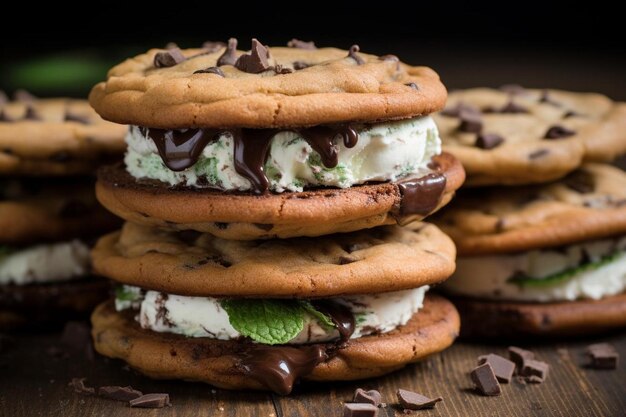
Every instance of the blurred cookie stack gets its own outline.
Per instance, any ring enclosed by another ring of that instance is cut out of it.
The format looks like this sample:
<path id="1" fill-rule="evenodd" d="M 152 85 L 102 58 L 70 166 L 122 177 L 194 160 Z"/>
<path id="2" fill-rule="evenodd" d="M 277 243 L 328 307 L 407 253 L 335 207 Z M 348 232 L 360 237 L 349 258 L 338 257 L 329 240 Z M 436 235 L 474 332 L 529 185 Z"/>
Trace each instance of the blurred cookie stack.
<path id="1" fill-rule="evenodd" d="M 436 223 L 456 242 L 458 253 L 456 273 L 444 286 L 446 292 L 454 296 L 463 320 L 463 333 L 470 336 L 512 336 L 543 335 L 547 336 L 580 335 L 626 326 L 626 173 L 608 164 L 618 156 L 626 153 L 626 103 L 616 103 L 601 95 L 548 90 L 535 90 L 509 85 L 497 90 L 480 88 L 450 93 L 447 108 L 436 116 L 445 149 L 459 158 L 467 170 L 467 187 L 460 191 L 453 204 L 438 216 Z"/>
<path id="2" fill-rule="evenodd" d="M 124 146 L 124 127 L 103 120 L 93 111 L 85 100 L 55 99 L 38 99 L 24 91 L 18 91 L 12 102 L 0 91 L 0 330 L 24 326 L 38 326 L 61 322 L 68 318 L 87 314 L 107 295 L 108 282 L 90 277 L 90 246 L 94 237 L 118 227 L 119 221 L 103 209 L 96 200 L 93 188 L 95 170 L 99 164 L 121 157 Z"/>
<path id="3" fill-rule="evenodd" d="M 198 49 L 154 49 L 112 68 L 106 81 L 94 86 L 89 102 L 106 119 L 129 125 L 125 163 L 101 169 L 97 186 L 97 197 L 108 209 L 128 221 L 121 231 L 101 238 L 93 252 L 96 271 L 120 283 L 115 299 L 98 307 L 92 317 L 95 348 L 104 355 L 122 359 L 148 376 L 202 381 L 230 389 L 268 389 L 287 395 L 297 379 L 332 381 L 360 379 L 388 373 L 448 347 L 458 334 L 459 318 L 453 306 L 443 298 L 426 293 L 428 286 L 445 280 L 454 270 L 455 245 L 437 227 L 418 221 L 447 203 L 464 179 L 464 170 L 455 158 L 443 152 L 435 124 L 427 114 L 442 108 L 447 92 L 432 69 L 405 65 L 392 55 L 379 57 L 361 53 L 356 45 L 348 51 L 332 48 L 317 49 L 312 42 L 291 41 L 288 47 L 267 47 L 253 38 L 250 52 L 238 51 L 236 38 L 227 44 L 208 42 Z"/>

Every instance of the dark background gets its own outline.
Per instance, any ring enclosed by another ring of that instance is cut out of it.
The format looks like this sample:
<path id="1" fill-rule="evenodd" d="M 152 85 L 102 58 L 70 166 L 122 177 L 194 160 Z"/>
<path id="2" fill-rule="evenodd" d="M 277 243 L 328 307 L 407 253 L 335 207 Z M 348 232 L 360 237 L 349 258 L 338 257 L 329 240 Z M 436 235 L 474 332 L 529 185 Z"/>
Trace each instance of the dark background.
<path id="1" fill-rule="evenodd" d="M 165 7 L 145 2 L 88 2 L 84 12 L 73 6 L 54 3 L 47 6 L 22 3 L 14 13 L 17 29 L 5 25 L 2 29 L 2 45 L 0 71 L 0 88 L 10 92 L 20 86 L 40 95 L 86 95 L 91 85 L 104 77 L 108 68 L 123 59 L 173 40 L 182 47 L 199 46 L 204 40 L 225 40 L 232 36 L 239 38 L 241 48 L 248 48 L 252 36 L 267 44 L 282 45 L 293 37 L 315 41 L 318 46 L 335 46 L 346 48 L 357 42 L 364 52 L 379 54 L 392 53 L 409 63 L 427 65 L 437 70 L 448 87 L 497 86 L 506 83 L 517 83 L 530 87 L 552 87 L 583 91 L 598 91 L 617 99 L 626 100 L 626 25 L 620 12 L 601 2 L 575 4 L 551 2 L 489 2 L 485 3 L 451 2 L 372 3 L 375 7 L 353 2 L 258 2 L 252 5 L 189 0 L 170 3 Z"/>

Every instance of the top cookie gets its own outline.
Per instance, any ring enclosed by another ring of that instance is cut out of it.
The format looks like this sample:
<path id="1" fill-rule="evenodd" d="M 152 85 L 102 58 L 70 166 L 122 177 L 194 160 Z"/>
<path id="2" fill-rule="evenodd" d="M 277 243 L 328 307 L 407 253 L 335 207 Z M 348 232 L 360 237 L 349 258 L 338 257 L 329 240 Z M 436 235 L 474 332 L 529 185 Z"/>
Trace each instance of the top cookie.
<path id="1" fill-rule="evenodd" d="M 253 38 L 251 52 L 236 51 L 236 39 L 230 39 L 228 48 L 220 43 L 205 43 L 203 48 L 181 50 L 177 48 L 165 49 L 154 49 L 123 62 L 110 70 L 106 81 L 98 84 L 92 89 L 89 99 L 91 104 L 102 117 L 120 123 L 169 129 L 196 127 L 230 128 L 235 127 L 262 128 L 305 126 L 350 121 L 371 121 L 408 118 L 437 111 L 443 107 L 447 93 L 436 72 L 426 67 L 413 67 L 400 62 L 397 57 L 390 55 L 379 57 L 362 53 L 356 45 L 349 51 L 332 48 L 316 49 L 313 44 L 294 40 L 289 44 L 295 47 L 265 47 Z"/>
<path id="2" fill-rule="evenodd" d="M 598 94 L 573 93 L 555 90 L 540 90 L 524 89 L 518 86 L 504 86 L 499 90 L 480 88 L 451 92 L 446 109 L 435 116 L 445 149 L 459 158 L 467 171 L 469 185 L 522 184 L 546 182 L 562 177 L 579 166 L 583 160 L 608 161 L 626 152 L 626 104 L 613 102 L 606 97 Z"/>
<path id="3" fill-rule="evenodd" d="M 95 162 L 121 156 L 125 148 L 124 138 L 126 127 L 102 120 L 90 107 L 86 100 L 60 99 L 37 99 L 24 93 L 15 101 L 7 101 L 4 93 L 0 92 L 0 175 L 68 175 L 94 172 L 96 167 Z"/>
<path id="4" fill-rule="evenodd" d="M 560 181 L 539 186 L 489 188 L 482 190 L 472 190 L 456 197 L 451 207 L 435 220 L 436 224 L 455 241 L 459 255 L 473 255 L 517 252 L 564 245 L 626 233 L 626 173 L 609 165 L 587 163 Z"/>

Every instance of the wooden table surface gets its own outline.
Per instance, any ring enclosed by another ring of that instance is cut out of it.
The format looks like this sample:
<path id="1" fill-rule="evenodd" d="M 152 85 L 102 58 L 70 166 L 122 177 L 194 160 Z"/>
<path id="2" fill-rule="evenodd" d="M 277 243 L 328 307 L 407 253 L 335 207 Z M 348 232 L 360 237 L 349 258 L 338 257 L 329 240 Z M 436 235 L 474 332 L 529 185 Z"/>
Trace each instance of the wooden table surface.
<path id="1" fill-rule="evenodd" d="M 626 416 L 626 360 L 621 361 L 617 370 L 595 370 L 584 367 L 585 359 L 583 352 L 586 344 L 603 340 L 615 345 L 624 360 L 626 353 L 626 333 L 575 341 L 525 345 L 552 366 L 547 379 L 542 385 L 523 384 L 515 380 L 502 386 L 504 392 L 498 397 L 484 397 L 475 393 L 468 375 L 479 355 L 491 352 L 505 354 L 506 345 L 458 343 L 445 352 L 386 377 L 358 382 L 327 384 L 307 384 L 298 387 L 291 396 L 285 397 L 259 392 L 233 392 L 216 389 L 204 384 L 175 381 L 153 381 L 134 372 L 119 361 L 89 356 L 81 351 L 68 358 L 50 354 L 51 346 L 61 346 L 59 334 L 37 335 L 33 334 L 17 335 L 0 353 L 0 417 L 44 416 L 48 417 L 99 416 L 171 416 L 184 417 L 219 416 L 266 417 L 319 416 L 342 416 L 342 402 L 350 400 L 354 389 L 358 387 L 381 390 L 385 402 L 394 403 L 397 388 L 414 390 L 429 396 L 441 396 L 445 399 L 434 410 L 414 411 L 413 415 L 458 417 L 489 416 L 526 416 L 599 417 Z M 163 409 L 130 409 L 123 403 L 75 393 L 68 385 L 73 377 L 87 377 L 87 386 L 129 385 L 144 392 L 166 392 L 170 394 L 172 407 Z M 392 406 L 380 410 L 380 417 L 404 415 Z"/>

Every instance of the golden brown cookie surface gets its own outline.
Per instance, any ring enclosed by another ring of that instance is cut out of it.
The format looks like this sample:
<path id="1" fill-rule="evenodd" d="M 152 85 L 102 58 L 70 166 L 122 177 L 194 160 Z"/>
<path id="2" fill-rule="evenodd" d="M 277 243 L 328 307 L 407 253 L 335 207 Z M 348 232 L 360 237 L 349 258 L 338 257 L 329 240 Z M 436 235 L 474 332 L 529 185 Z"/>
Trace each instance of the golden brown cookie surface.
<path id="1" fill-rule="evenodd" d="M 173 294 L 198 296 L 273 297 L 318 297 L 391 291 L 413 288 L 442 281 L 454 271 L 455 248 L 450 239 L 434 226 L 426 223 L 415 223 L 406 227 L 390 226 L 350 233 L 314 238 L 297 238 L 286 240 L 248 241 L 230 241 L 195 232 L 166 232 L 153 228 L 127 223 L 121 233 L 114 233 L 101 238 L 92 253 L 95 272 L 119 282 Z"/>
<path id="2" fill-rule="evenodd" d="M 96 85 L 90 95 L 90 104 L 106 119 L 120 123 L 163 128 L 214 127 L 239 127 L 262 128 L 303 126 L 352 121 L 371 121 L 407 118 L 430 113 L 443 107 L 447 93 L 437 74 L 429 68 L 408 66 L 391 56 L 380 57 L 332 48 L 312 49 L 273 47 L 259 49 L 255 67 L 234 62 L 245 52 L 232 50 L 234 58 L 225 63 L 220 60 L 227 48 L 214 45 L 206 49 L 164 50 L 154 49 L 123 62 L 110 70 L 106 81 Z"/>
<path id="3" fill-rule="evenodd" d="M 220 341 L 203 338 L 188 338 L 179 335 L 159 333 L 141 329 L 131 316 L 117 313 L 110 302 L 99 306 L 92 315 L 93 333 L 96 351 L 106 356 L 125 360 L 130 366 L 151 377 L 162 379 L 181 379 L 205 382 L 222 388 L 233 389 L 268 389 L 254 379 L 240 373 L 236 368 L 239 354 L 250 342 Z M 451 303 L 441 297 L 429 295 L 425 299 L 424 306 L 406 325 L 388 333 L 351 340 L 328 360 L 317 365 L 309 375 L 304 375 L 304 379 L 323 381 L 351 380 L 375 377 L 401 368 L 410 363 L 418 361 L 451 345 L 459 331 L 459 316 Z"/>

